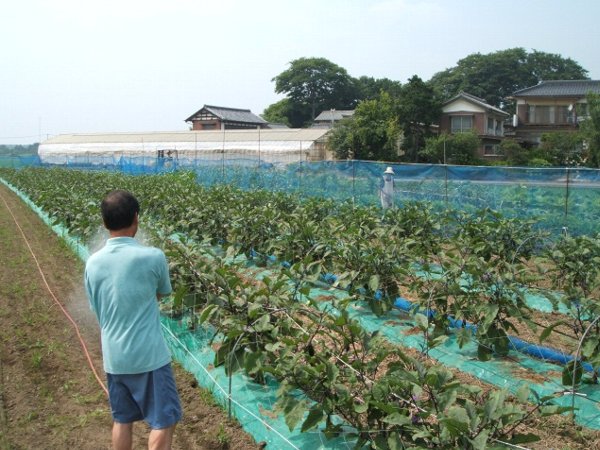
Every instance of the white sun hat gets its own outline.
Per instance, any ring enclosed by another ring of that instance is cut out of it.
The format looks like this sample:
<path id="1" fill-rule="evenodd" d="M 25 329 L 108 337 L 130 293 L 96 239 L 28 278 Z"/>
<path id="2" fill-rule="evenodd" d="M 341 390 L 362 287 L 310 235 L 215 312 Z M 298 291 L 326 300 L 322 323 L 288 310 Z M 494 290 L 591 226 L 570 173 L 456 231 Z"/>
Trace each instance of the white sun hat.
<path id="1" fill-rule="evenodd" d="M 388 166 L 384 172 L 384 174 L 391 174 L 393 175 L 394 173 L 393 168 L 390 166 Z"/>

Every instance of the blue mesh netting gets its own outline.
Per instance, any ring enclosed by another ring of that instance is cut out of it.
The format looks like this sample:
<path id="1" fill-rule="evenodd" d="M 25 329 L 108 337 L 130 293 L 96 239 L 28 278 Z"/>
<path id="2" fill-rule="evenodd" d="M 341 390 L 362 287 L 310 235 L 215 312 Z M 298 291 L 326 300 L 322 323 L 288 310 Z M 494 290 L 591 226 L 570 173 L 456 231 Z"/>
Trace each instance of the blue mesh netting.
<path id="1" fill-rule="evenodd" d="M 425 164 L 391 164 L 395 174 L 394 204 L 399 206 L 412 201 L 429 201 L 437 211 L 449 208 L 469 212 L 488 207 L 501 212 L 504 216 L 539 220 L 538 226 L 556 235 L 565 228 L 572 234 L 594 234 L 600 232 L 600 170 L 580 168 L 552 168 L 453 166 Z M 319 196 L 342 201 L 350 200 L 363 205 L 379 205 L 383 171 L 390 164 L 364 161 L 303 161 L 279 163 L 261 161 L 257 158 L 229 158 L 222 152 L 190 158 L 113 156 L 97 157 L 86 155 L 62 157 L 51 164 L 43 163 L 36 157 L 0 157 L 0 167 L 16 167 L 56 165 L 77 169 L 119 171 L 130 174 L 149 174 L 191 169 L 196 173 L 198 182 L 207 186 L 224 183 L 235 185 L 245 189 L 261 188 L 307 196 Z"/>

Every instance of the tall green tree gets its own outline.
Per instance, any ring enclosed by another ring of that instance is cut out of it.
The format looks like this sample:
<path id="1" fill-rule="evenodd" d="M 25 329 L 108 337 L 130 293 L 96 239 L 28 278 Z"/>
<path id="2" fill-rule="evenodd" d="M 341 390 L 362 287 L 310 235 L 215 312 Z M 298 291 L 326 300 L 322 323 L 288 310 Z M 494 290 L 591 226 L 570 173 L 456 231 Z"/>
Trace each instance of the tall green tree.
<path id="1" fill-rule="evenodd" d="M 403 148 L 405 152 L 405 159 L 412 162 L 417 162 L 419 151 L 425 144 L 425 139 L 433 134 L 430 127 L 433 123 L 438 121 L 441 113 L 441 103 L 435 94 L 433 88 L 425 83 L 422 79 L 415 75 L 402 88 L 398 104 L 397 111 L 399 119 L 399 123 L 402 129 L 404 137 Z"/>
<path id="2" fill-rule="evenodd" d="M 535 85 L 544 80 L 567 79 L 587 79 L 587 71 L 571 58 L 565 58 L 560 55 L 542 52 L 535 50 L 528 52 L 523 48 L 513 48 L 486 54 L 475 53 L 459 60 L 456 66 L 437 73 L 428 82 L 442 99 L 448 99 L 462 91 L 467 92 L 483 99 L 490 104 L 508 110 L 512 109 L 512 102 L 507 103 L 506 98 L 518 90 Z"/>
<path id="3" fill-rule="evenodd" d="M 303 58 L 292 61 L 289 68 L 272 79 L 275 83 L 275 93 L 285 94 L 292 106 L 294 111 L 307 111 L 307 115 L 303 117 L 302 123 L 298 120 L 290 120 L 291 125 L 295 127 L 304 125 L 315 118 L 317 114 L 326 109 L 352 109 L 356 105 L 357 97 L 357 92 L 354 80 L 345 69 L 324 58 Z"/>
<path id="4" fill-rule="evenodd" d="M 359 103 L 353 116 L 338 123 L 329 135 L 328 144 L 333 150 L 337 158 L 344 159 L 354 159 L 388 161 L 394 161 L 398 159 L 399 141 L 401 137 L 401 129 L 398 122 L 397 105 L 389 93 L 382 91 L 379 97 L 371 100 L 366 100 Z"/>

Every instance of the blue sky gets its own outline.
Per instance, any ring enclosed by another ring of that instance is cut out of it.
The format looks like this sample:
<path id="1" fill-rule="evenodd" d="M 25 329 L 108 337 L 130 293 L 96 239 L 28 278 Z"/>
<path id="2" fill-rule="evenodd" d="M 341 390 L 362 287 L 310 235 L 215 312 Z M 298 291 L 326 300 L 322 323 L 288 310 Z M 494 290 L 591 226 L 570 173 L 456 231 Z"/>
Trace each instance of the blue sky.
<path id="1" fill-rule="evenodd" d="M 596 0 L 504 0 L 500 2 L 485 0 L 221 0 L 212 3 L 197 0 L 23 0 L 6 2 L 0 10 L 0 143 L 26 144 L 60 133 L 187 130 L 184 119 L 206 104 L 247 108 L 258 114 L 282 96 L 275 94 L 272 78 L 287 68 L 290 61 L 300 57 L 324 57 L 345 68 L 353 76 L 385 77 L 403 82 L 415 74 L 427 81 L 434 73 L 455 65 L 458 60 L 474 52 L 486 53 L 516 47 L 555 53 L 572 58 L 589 71 L 589 77 L 600 80 L 600 3 Z"/>

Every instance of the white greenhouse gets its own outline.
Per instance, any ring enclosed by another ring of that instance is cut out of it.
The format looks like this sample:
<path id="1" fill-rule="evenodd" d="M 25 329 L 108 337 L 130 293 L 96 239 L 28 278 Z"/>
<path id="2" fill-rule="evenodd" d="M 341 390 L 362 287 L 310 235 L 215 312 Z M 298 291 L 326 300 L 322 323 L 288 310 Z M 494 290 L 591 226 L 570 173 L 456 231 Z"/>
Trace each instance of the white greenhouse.
<path id="1" fill-rule="evenodd" d="M 325 146 L 327 129 L 253 129 L 246 130 L 190 131 L 135 133 L 64 134 L 53 137 L 41 143 L 38 150 L 39 157 L 43 163 L 64 164 L 71 162 L 105 162 L 109 160 L 117 161 L 122 158 L 142 157 L 152 161 L 163 158 L 176 159 L 181 162 L 203 160 L 252 160 L 270 163 L 289 163 L 330 159 Z"/>

